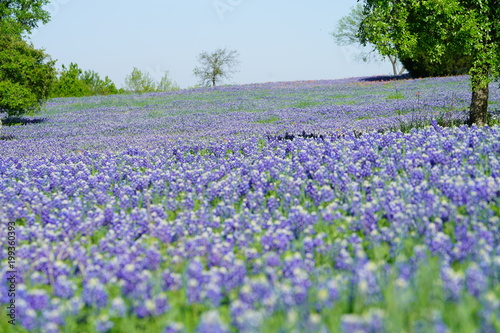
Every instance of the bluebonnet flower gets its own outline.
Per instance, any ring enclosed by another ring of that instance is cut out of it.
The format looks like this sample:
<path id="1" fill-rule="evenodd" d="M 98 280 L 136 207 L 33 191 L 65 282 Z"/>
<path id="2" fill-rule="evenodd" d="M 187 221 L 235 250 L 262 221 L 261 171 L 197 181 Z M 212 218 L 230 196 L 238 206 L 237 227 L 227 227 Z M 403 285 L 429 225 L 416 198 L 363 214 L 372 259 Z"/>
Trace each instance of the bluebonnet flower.
<path id="1" fill-rule="evenodd" d="M 86 304 L 95 313 L 104 306 L 110 317 L 158 317 L 169 308 L 160 292 L 186 292 L 187 302 L 218 306 L 227 299 L 232 327 L 221 325 L 225 330 L 258 331 L 267 317 L 284 310 L 293 321 L 289 329 L 319 331 L 323 328 L 310 311 L 328 309 L 348 293 L 350 284 L 364 292 L 363 307 L 380 299 L 380 289 L 394 276 L 405 293 L 413 294 L 412 279 L 418 267 L 429 263 L 428 256 L 436 254 L 446 301 L 460 301 L 465 290 L 479 299 L 480 330 L 488 332 L 492 315 L 497 313 L 496 299 L 491 299 L 491 287 L 499 283 L 500 252 L 495 211 L 500 175 L 498 126 L 447 128 L 432 126 L 406 133 L 399 132 L 373 133 L 412 118 L 396 114 L 411 108 L 411 100 L 386 101 L 386 84 L 353 80 L 266 84 L 183 91 L 171 95 L 113 96 L 114 105 L 101 107 L 112 100 L 98 96 L 87 99 L 57 99 L 49 102 L 50 120 L 33 126 L 12 126 L 5 129 L 17 139 L 0 142 L 0 222 L 19 221 L 19 271 L 34 273 L 18 280 L 52 286 L 47 291 L 48 303 L 38 299 L 36 312 L 28 303 L 28 293 L 23 283 L 18 284 L 20 322 L 29 331 L 40 331 L 48 322 L 60 326 L 61 317 L 77 317 Z M 465 76 L 396 82 L 406 95 L 428 83 L 441 85 L 439 90 L 428 92 L 423 108 L 442 107 L 453 90 L 460 95 L 457 103 L 466 108 L 467 93 Z M 385 318 L 380 312 L 342 319 L 344 326 L 360 324 L 364 330 L 382 331 Z M 389 261 L 374 262 L 373 250 L 383 243 L 389 245 Z M 306 94 L 316 104 L 306 108 L 290 107 L 291 103 L 300 102 Z M 425 329 L 444 329 L 439 316 L 425 323 Z M 121 294 L 108 303 L 107 287 L 115 285 Z M 167 109 L 174 113 L 151 119 L 147 112 Z M 336 100 L 346 105 L 332 105 L 332 90 L 349 96 Z M 490 99 L 500 101 L 500 90 L 493 88 Z M 91 109 L 73 110 L 82 103 L 92 104 Z M 280 121 L 262 124 L 269 114 Z M 369 93 L 365 101 L 359 98 L 360 88 Z M 322 133 L 323 137 L 308 137 L 310 133 Z M 140 108 L 135 102 L 152 104 Z M 468 267 L 464 272 L 450 267 Z"/>
<path id="2" fill-rule="evenodd" d="M 38 327 L 39 329 L 39 322 L 36 311 L 33 309 L 25 306 L 24 309 L 19 309 L 20 318 L 19 319 L 20 322 L 23 327 L 30 331 L 35 331 Z"/>
<path id="3" fill-rule="evenodd" d="M 433 327 L 436 333 L 446 333 L 450 332 L 450 331 L 447 326 L 444 322 L 439 313 L 435 312 L 434 314 L 433 312 Z"/>
<path id="4" fill-rule="evenodd" d="M 369 332 L 384 332 L 385 328 L 385 315 L 383 311 L 379 309 L 370 309 L 366 316 L 366 320 Z"/>
<path id="5" fill-rule="evenodd" d="M 346 333 L 357 332 L 368 332 L 366 323 L 363 317 L 358 315 L 350 314 L 344 314 L 346 315 L 342 315 L 341 320 L 340 327 L 341 325 L 341 330 Z"/>
<path id="6" fill-rule="evenodd" d="M 227 291 L 229 291 L 241 285 L 247 273 L 246 266 L 241 260 L 236 260 L 233 264 L 233 266 L 229 268 L 227 273 L 225 277 L 224 278 L 224 286 Z"/>
<path id="7" fill-rule="evenodd" d="M 379 295 L 380 291 L 378 280 L 376 275 L 377 265 L 370 261 L 358 269 L 356 273 L 357 275 L 358 290 L 364 295 L 368 296 L 367 298 L 367 302 L 377 301 L 381 296 Z"/>
<path id="8" fill-rule="evenodd" d="M 60 333 L 61 331 L 58 325 L 57 324 L 50 322 L 46 322 L 42 327 L 42 331 L 48 333 Z"/>
<path id="9" fill-rule="evenodd" d="M 186 290 L 188 302 L 191 304 L 193 303 L 197 303 L 201 302 L 202 292 L 202 287 L 200 281 L 194 278 L 190 278 L 187 282 Z"/>
<path id="10" fill-rule="evenodd" d="M 56 302 L 60 300 L 53 300 L 51 305 L 49 309 L 42 311 L 42 317 L 44 321 L 54 323 L 59 326 L 64 326 L 65 322 L 64 306 L 58 302 Z"/>
<path id="11" fill-rule="evenodd" d="M 178 290 L 181 286 L 182 282 L 180 274 L 169 271 L 167 268 L 162 275 L 164 282 L 164 290 L 167 291 L 174 290 Z"/>
<path id="12" fill-rule="evenodd" d="M 77 288 L 73 281 L 68 280 L 67 276 L 63 275 L 61 275 L 57 277 L 57 278 L 54 285 L 54 294 L 59 297 L 62 298 L 66 298 L 66 299 L 70 298 L 74 295 Z"/>
<path id="13" fill-rule="evenodd" d="M 110 321 L 109 317 L 106 315 L 102 314 L 96 318 L 95 323 L 95 330 L 100 333 L 102 333 L 109 332 L 112 328 L 114 325 L 112 321 Z"/>
<path id="14" fill-rule="evenodd" d="M 338 254 L 334 259 L 336 269 L 337 268 L 343 270 L 349 270 L 354 261 L 352 257 L 348 251 L 344 248 L 341 248 Z"/>
<path id="15" fill-rule="evenodd" d="M 279 255 L 274 252 L 267 252 L 265 255 L 266 262 L 267 266 L 272 267 L 276 267 L 280 265 L 281 264 L 281 260 Z"/>
<path id="16" fill-rule="evenodd" d="M 86 282 L 83 289 L 82 298 L 85 303 L 90 306 L 94 306 L 98 308 L 103 308 L 107 305 L 108 301 L 108 294 L 105 288 L 97 278 L 92 278 Z"/>
<path id="17" fill-rule="evenodd" d="M 235 325 L 237 329 L 238 327 L 239 329 L 239 320 L 240 316 L 242 316 L 244 312 L 252 308 L 250 304 L 246 302 L 243 302 L 239 299 L 237 299 L 232 302 L 231 303 L 230 307 L 231 317 L 233 321 L 233 325 Z"/>
<path id="18" fill-rule="evenodd" d="M 162 332 L 163 333 L 181 333 L 183 330 L 183 325 L 179 323 L 171 323 L 167 324 Z"/>
<path id="19" fill-rule="evenodd" d="M 84 306 L 85 304 L 82 299 L 78 296 L 74 296 L 73 298 L 69 299 L 67 303 L 65 305 L 65 313 L 74 316 L 78 315 Z"/>
<path id="20" fill-rule="evenodd" d="M 32 308 L 37 311 L 45 309 L 49 304 L 49 296 L 46 291 L 39 289 L 28 290 L 27 300 L 31 307 Z"/>
<path id="21" fill-rule="evenodd" d="M 223 298 L 222 287 L 220 284 L 221 281 L 215 281 L 208 283 L 205 287 L 205 292 L 206 296 L 210 301 L 212 305 L 216 307 L 219 306 L 222 299 Z"/>
<path id="22" fill-rule="evenodd" d="M 116 297 L 111 301 L 110 308 L 110 315 L 114 317 L 122 317 L 126 316 L 127 312 L 127 306 L 124 300 L 120 297 Z"/>
<path id="23" fill-rule="evenodd" d="M 157 250 L 153 249 L 148 249 L 147 251 L 146 249 L 145 264 L 145 268 L 151 270 L 155 270 L 160 264 L 162 260 L 160 253 Z"/>
<path id="24" fill-rule="evenodd" d="M 464 278 L 463 278 L 462 274 L 454 272 L 452 268 L 446 266 L 441 268 L 441 278 L 443 281 L 445 293 L 446 296 L 449 300 L 456 301 L 460 298 L 463 287 L 463 282 Z"/>
<path id="25" fill-rule="evenodd" d="M 239 315 L 235 318 L 236 323 L 235 325 L 238 329 L 239 332 L 247 332 L 249 333 L 254 332 L 258 332 L 261 328 L 263 323 L 264 317 L 263 313 L 260 311 L 258 311 L 251 309 L 244 311 Z"/>
<path id="26" fill-rule="evenodd" d="M 472 263 L 466 270 L 465 278 L 465 282 L 467 289 L 471 295 L 477 298 L 487 289 L 487 280 L 484 274 L 478 266 Z"/>
<path id="27" fill-rule="evenodd" d="M 197 333 L 224 333 L 229 332 L 227 325 L 221 319 L 219 313 L 214 310 L 212 310 L 205 313 L 201 316 L 200 323 L 197 329 Z"/>

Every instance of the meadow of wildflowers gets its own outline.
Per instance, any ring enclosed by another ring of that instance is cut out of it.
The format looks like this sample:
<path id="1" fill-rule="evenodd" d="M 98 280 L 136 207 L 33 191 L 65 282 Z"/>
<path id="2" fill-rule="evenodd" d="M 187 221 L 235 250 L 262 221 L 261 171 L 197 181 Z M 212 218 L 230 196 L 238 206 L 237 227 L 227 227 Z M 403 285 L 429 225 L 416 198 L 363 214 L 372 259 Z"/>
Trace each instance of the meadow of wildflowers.
<path id="1" fill-rule="evenodd" d="M 466 76 L 416 80 L 380 81 L 373 79 L 273 83 L 137 95 L 52 100 L 40 116 L 19 120 L 19 125 L 3 127 L 0 136 L 0 238 L 7 239 L 9 223 L 15 224 L 16 326 L 11 326 L 5 313 L 0 321 L 1 332 L 476 332 L 499 332 L 500 324 L 500 127 L 440 127 L 433 118 L 461 119 L 468 106 L 470 95 Z M 7 286 L 9 253 L 6 245 L 0 250 L 1 308 L 5 309 L 10 300 Z M 389 129 L 417 118 L 429 121 L 429 126 L 403 133 Z M 495 117 L 500 107 L 500 89 L 491 85 L 491 112 Z"/>

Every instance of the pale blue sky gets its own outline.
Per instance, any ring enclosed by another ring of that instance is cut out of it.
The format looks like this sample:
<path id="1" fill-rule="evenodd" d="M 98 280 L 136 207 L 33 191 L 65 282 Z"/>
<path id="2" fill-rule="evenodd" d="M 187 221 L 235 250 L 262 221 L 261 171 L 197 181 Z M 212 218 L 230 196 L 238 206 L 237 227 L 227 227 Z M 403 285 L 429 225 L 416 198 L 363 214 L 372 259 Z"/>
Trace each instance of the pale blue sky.
<path id="1" fill-rule="evenodd" d="M 351 59 L 357 48 L 336 46 L 330 34 L 339 19 L 349 13 L 350 8 L 357 4 L 356 0 L 334 1 L 323 0 L 303 1 L 279 0 L 145 0 L 141 1 L 121 0 L 53 0 L 48 8 L 52 15 L 52 21 L 36 30 L 31 39 L 37 48 L 43 48 L 57 61 L 57 67 L 74 61 L 83 69 L 95 69 L 103 78 L 106 74 L 120 87 L 134 66 L 148 72 L 158 80 L 167 69 L 172 79 L 183 88 L 197 84 L 197 79 L 192 74 L 197 62 L 197 55 L 203 51 L 211 51 L 221 47 L 237 50 L 240 54 L 239 70 L 228 83 L 238 84 L 281 81 L 331 79 L 391 73 L 390 63 L 360 63 Z"/>

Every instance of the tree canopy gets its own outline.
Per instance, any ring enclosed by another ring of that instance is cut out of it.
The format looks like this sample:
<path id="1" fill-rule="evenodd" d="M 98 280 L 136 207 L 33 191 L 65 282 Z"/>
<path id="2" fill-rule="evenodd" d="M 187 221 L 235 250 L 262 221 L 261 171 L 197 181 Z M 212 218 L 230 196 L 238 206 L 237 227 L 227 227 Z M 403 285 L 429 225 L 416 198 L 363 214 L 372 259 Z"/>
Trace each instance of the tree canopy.
<path id="1" fill-rule="evenodd" d="M 5 112 L 10 116 L 16 116 L 37 111 L 48 97 L 55 75 L 54 63 L 44 51 L 35 49 L 32 44 L 22 40 L 22 34 L 28 34 L 41 23 L 47 23 L 51 16 L 43 8 L 50 0 L 1 0 L 0 5 L 0 112 Z"/>
<path id="2" fill-rule="evenodd" d="M 486 125 L 488 115 L 488 86 L 492 78 L 498 78 L 500 66 L 500 0 L 451 0 L 447 1 L 437 0 L 410 0 L 406 1 L 384 0 L 364 0 L 364 12 L 366 17 L 360 28 L 360 36 L 365 43 L 373 43 L 382 55 L 396 54 L 401 59 L 405 59 L 409 62 L 419 62 L 424 57 L 429 64 L 442 65 L 442 59 L 453 59 L 454 55 L 469 59 L 464 63 L 471 77 L 472 97 L 469 118 L 470 123 Z"/>
<path id="3" fill-rule="evenodd" d="M 20 33 L 26 32 L 29 33 L 41 23 L 47 23 L 50 19 L 50 14 L 42 8 L 51 1 L 49 0 L 2 0 L 0 3 L 0 22 L 10 29 Z"/>
<path id="4" fill-rule="evenodd" d="M 54 61 L 46 54 L 41 50 L 34 49 L 32 45 L 24 41 L 18 34 L 8 33 L 1 29 L 2 25 L 0 25 L 0 111 L 5 112 L 10 116 L 19 116 L 25 113 L 37 111 L 48 97 L 50 90 L 55 78 Z"/>
<path id="5" fill-rule="evenodd" d="M 207 52 L 202 52 L 198 57 L 198 61 L 200 62 L 200 66 L 195 68 L 193 74 L 199 78 L 201 86 L 212 86 L 214 87 L 223 80 L 231 78 L 236 71 L 235 67 L 239 64 L 238 58 L 239 54 L 236 50 L 229 50 L 225 48 L 223 49 L 218 49 L 211 53 Z"/>

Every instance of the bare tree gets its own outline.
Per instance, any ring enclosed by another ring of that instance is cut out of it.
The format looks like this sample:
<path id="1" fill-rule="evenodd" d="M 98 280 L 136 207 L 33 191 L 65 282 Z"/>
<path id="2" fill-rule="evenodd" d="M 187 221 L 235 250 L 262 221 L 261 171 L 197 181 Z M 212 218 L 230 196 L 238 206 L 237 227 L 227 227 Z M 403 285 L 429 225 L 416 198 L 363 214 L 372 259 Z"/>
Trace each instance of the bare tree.
<path id="1" fill-rule="evenodd" d="M 194 69 L 194 75 L 200 79 L 200 84 L 204 86 L 211 86 L 215 87 L 217 83 L 218 83 L 225 79 L 229 79 L 236 72 L 235 68 L 239 63 L 237 57 L 239 56 L 238 51 L 225 49 L 218 49 L 212 53 L 202 52 L 198 57 L 198 61 L 200 62 L 200 66 Z"/>

